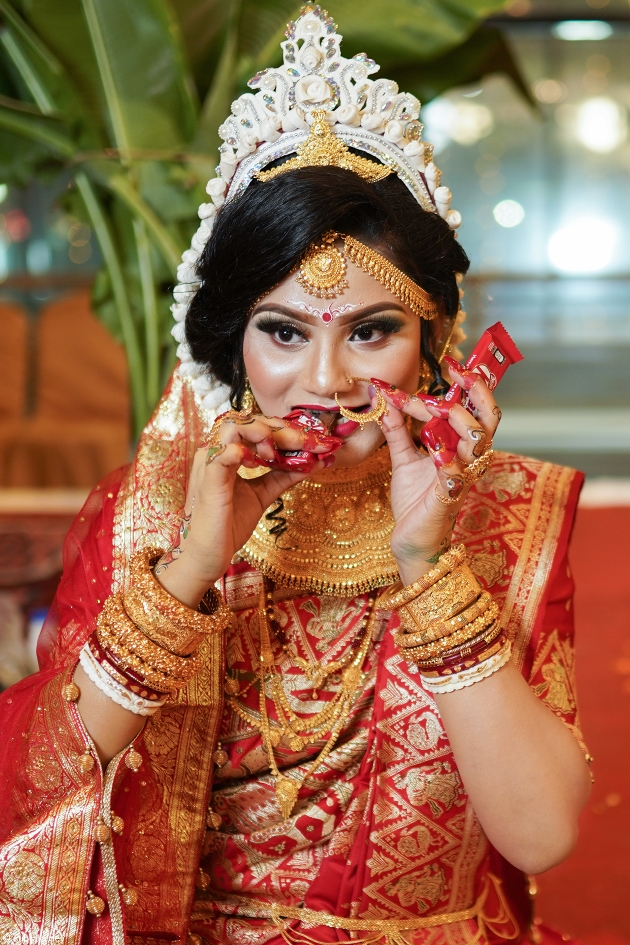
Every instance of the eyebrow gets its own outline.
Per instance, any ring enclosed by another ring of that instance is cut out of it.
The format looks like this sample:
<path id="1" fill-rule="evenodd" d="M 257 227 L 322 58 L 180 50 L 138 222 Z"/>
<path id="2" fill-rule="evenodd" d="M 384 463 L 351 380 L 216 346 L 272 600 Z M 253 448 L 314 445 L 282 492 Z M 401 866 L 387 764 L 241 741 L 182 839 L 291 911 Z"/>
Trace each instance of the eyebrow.
<path id="1" fill-rule="evenodd" d="M 387 312 L 397 312 L 407 316 L 406 310 L 400 304 L 393 303 L 375 303 L 354 312 L 351 316 L 343 315 L 338 316 L 335 320 L 349 326 L 363 321 L 370 316 Z M 306 324 L 317 323 L 320 319 L 307 313 L 298 312 L 280 303 L 270 303 L 261 304 L 253 313 L 253 317 L 264 312 L 274 312 Z"/>

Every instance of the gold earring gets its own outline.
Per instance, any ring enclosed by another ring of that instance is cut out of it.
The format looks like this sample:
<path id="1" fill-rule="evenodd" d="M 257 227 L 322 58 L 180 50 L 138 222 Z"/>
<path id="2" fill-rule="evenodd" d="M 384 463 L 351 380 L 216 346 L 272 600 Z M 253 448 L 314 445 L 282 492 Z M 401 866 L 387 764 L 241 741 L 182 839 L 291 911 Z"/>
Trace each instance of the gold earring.
<path id="1" fill-rule="evenodd" d="M 261 411 L 256 401 L 250 386 L 249 379 L 246 374 L 245 381 L 245 386 L 241 401 L 241 411 L 244 411 L 248 413 L 259 412 Z M 233 409 L 236 409 L 233 404 Z"/>
<path id="2" fill-rule="evenodd" d="M 336 402 L 343 417 L 359 424 L 362 430 L 367 423 L 374 421 L 380 425 L 381 418 L 387 411 L 387 402 L 381 392 L 378 389 L 376 392 L 377 402 L 375 407 L 364 413 L 357 413 L 341 405 L 339 401 L 337 392 L 334 395 Z M 361 381 L 369 384 L 368 378 L 356 377 L 347 378 L 349 382 Z"/>

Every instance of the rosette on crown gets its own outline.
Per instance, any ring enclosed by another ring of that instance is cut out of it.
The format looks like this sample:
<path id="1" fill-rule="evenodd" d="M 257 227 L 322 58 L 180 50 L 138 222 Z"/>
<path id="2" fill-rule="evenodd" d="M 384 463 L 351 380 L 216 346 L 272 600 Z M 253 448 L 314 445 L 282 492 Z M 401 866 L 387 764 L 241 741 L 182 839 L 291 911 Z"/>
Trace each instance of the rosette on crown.
<path id="1" fill-rule="evenodd" d="M 231 113 L 218 130 L 223 141 L 215 178 L 206 185 L 211 201 L 199 207 L 200 224 L 178 273 L 181 282 L 175 289 L 175 336 L 179 342 L 180 373 L 196 378 L 193 385 L 202 405 L 213 412 L 227 403 L 228 389 L 203 373 L 206 368 L 193 362 L 185 343 L 182 322 L 190 299 L 196 291 L 195 264 L 212 232 L 214 218 L 223 204 L 243 192 L 254 178 L 264 179 L 275 175 L 264 170 L 278 158 L 294 155 L 292 166 L 342 166 L 374 181 L 395 172 L 425 210 L 438 213 L 454 231 L 461 223 L 460 213 L 450 209 L 451 194 L 449 188 L 440 185 L 440 172 L 433 162 L 433 145 L 422 141 L 423 126 L 419 120 L 420 103 L 415 96 L 399 91 L 396 83 L 385 78 L 371 79 L 381 68 L 363 52 L 349 59 L 341 55 L 341 37 L 332 18 L 318 5 L 306 4 L 295 22 L 289 23 L 282 43 L 283 65 L 258 72 L 248 83 L 251 90 L 232 102 Z M 289 169 L 288 162 L 282 166 L 282 173 Z"/>

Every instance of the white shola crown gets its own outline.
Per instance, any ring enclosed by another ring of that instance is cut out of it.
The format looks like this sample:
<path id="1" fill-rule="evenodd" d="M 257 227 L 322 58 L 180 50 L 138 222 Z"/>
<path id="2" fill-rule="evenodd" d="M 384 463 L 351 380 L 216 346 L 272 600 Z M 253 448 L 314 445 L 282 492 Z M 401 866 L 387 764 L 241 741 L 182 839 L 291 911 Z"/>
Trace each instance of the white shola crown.
<path id="1" fill-rule="evenodd" d="M 209 181 L 206 189 L 212 201 L 199 206 L 200 226 L 183 256 L 174 293 L 173 313 L 176 323 L 171 333 L 179 343 L 177 354 L 180 359 L 179 373 L 195 378 L 193 385 L 201 406 L 213 414 L 229 408 L 229 389 L 207 373 L 205 366 L 194 361 L 184 337 L 184 320 L 188 305 L 198 288 L 195 266 L 212 231 L 214 215 L 224 202 L 242 193 L 257 173 L 277 159 L 295 153 L 308 137 L 314 111 L 323 109 L 335 134 L 349 147 L 362 151 L 393 169 L 425 210 L 438 213 L 455 230 L 461 223 L 461 214 L 450 209 L 451 191 L 440 184 L 441 173 L 433 162 L 433 146 L 422 141 L 423 126 L 419 120 L 420 102 L 410 93 L 400 93 L 394 80 L 369 78 L 381 68 L 363 52 L 348 60 L 340 52 L 341 37 L 332 18 L 320 6 L 305 5 L 296 21 L 289 23 L 282 44 L 283 66 L 260 71 L 247 84 L 254 92 L 243 93 L 231 106 L 231 114 L 218 130 L 222 141 L 217 177 Z"/>

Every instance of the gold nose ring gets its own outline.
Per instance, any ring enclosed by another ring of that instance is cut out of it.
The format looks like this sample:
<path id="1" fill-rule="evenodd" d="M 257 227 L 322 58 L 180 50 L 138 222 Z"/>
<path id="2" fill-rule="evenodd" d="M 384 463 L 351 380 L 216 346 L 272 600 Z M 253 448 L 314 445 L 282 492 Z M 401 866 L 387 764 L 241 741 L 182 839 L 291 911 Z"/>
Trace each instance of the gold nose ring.
<path id="1" fill-rule="evenodd" d="M 362 430 L 367 423 L 374 421 L 380 425 L 381 418 L 387 411 L 387 402 L 381 392 L 377 389 L 376 393 L 377 401 L 376 406 L 367 412 L 359 413 L 351 410 L 341 405 L 339 401 L 337 392 L 333 395 L 343 417 L 359 424 Z M 349 377 L 348 382 L 364 382 L 369 383 L 369 379 L 361 377 Z"/>

